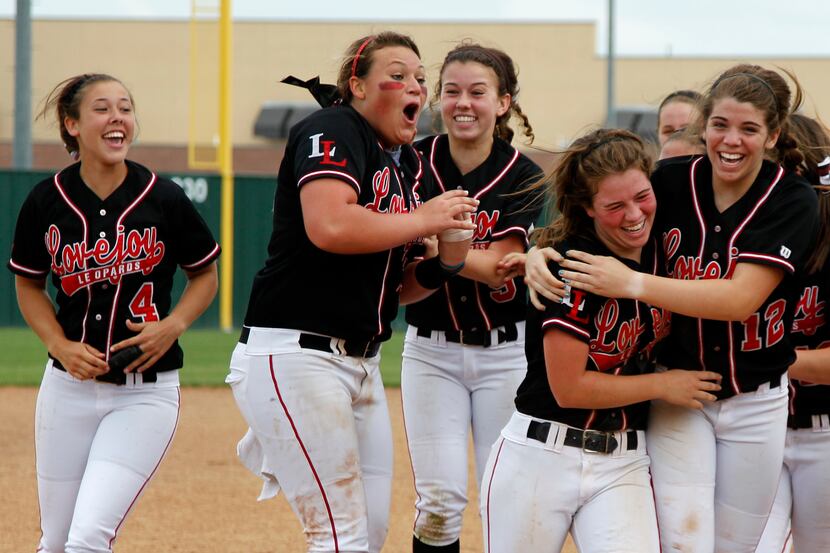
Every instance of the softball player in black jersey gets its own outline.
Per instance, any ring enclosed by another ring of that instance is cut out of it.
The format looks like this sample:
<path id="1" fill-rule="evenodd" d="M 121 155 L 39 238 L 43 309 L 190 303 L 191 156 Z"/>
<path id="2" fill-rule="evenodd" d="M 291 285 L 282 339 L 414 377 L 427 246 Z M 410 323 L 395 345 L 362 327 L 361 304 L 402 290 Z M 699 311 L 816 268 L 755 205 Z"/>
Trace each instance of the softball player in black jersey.
<path id="1" fill-rule="evenodd" d="M 792 171 L 803 159 L 788 131 L 791 92 L 781 75 L 757 66 L 739 65 L 724 72 L 713 84 L 702 102 L 703 133 L 708 155 L 687 161 L 667 161 L 651 177 L 660 207 L 654 228 L 664 247 L 666 278 L 634 272 L 611 259 L 570 251 L 561 276 L 574 287 L 601 294 L 637 299 L 672 311 L 671 333 L 659 349 L 658 362 L 666 367 L 714 370 L 724 377 L 718 401 L 699 412 L 653 401 L 648 436 L 661 537 L 664 550 L 736 552 L 754 552 L 771 509 L 783 455 L 787 411 L 787 367 L 796 359 L 789 335 L 797 292 L 795 275 L 801 272 L 816 231 L 818 219 L 816 196 L 804 180 Z M 779 158 L 781 165 L 765 160 L 766 153 Z M 799 88 L 793 105 L 797 108 L 801 96 Z"/>
<path id="2" fill-rule="evenodd" d="M 818 121 L 799 114 L 792 114 L 791 129 L 805 158 L 799 172 L 820 192 L 819 198 L 821 218 L 816 248 L 807 265 L 808 276 L 802 279 L 791 332 L 791 339 L 798 349 L 796 362 L 790 366 L 789 415 L 783 466 L 774 505 L 756 553 L 778 553 L 790 550 L 791 544 L 797 552 L 830 551 L 830 521 L 825 514 L 830 501 L 830 369 L 830 327 L 827 320 L 827 304 L 830 291 L 830 155 L 830 134 Z"/>
<path id="3" fill-rule="evenodd" d="M 216 258 L 220 251 L 208 228 L 179 186 L 126 159 L 136 129 L 132 96 L 116 78 L 101 74 L 86 74 L 63 81 L 49 97 L 43 113 L 55 106 L 63 140 L 78 162 L 36 185 L 24 202 L 17 223 L 9 268 L 15 273 L 18 301 L 23 317 L 48 348 L 49 358 L 37 401 L 35 430 L 41 537 L 38 552 L 65 552 L 110 551 L 121 525 L 157 469 L 173 438 L 179 415 L 179 371 L 184 357 L 176 339 L 211 303 L 217 288 Z M 181 298 L 171 311 L 171 286 L 177 264 L 186 272 L 189 281 Z M 48 275 L 57 290 L 57 314 L 45 289 Z M 122 352 L 135 352 L 126 361 Z"/>
<path id="4" fill-rule="evenodd" d="M 511 252 L 525 252 L 528 232 L 538 215 L 541 203 L 520 192 L 542 176 L 542 170 L 510 144 L 514 132 L 507 123 L 514 114 L 524 119 L 526 135 L 532 139 L 532 131 L 517 101 L 518 85 L 512 60 L 502 51 L 473 44 L 463 44 L 450 51 L 444 61 L 436 89 L 447 134 L 429 137 L 416 144 L 434 177 L 435 191 L 421 193 L 424 197 L 460 187 L 479 200 L 472 248 L 460 273 L 447 281 L 431 296 L 406 308 L 406 320 L 409 326 L 404 343 L 401 386 L 404 417 L 417 494 L 413 551 L 458 551 L 463 511 L 466 505 L 468 431 L 472 425 L 478 484 L 490 449 L 512 411 L 512 397 L 527 368 L 523 350 L 526 291 L 522 282 L 496 270 L 498 261 Z"/>
<path id="5" fill-rule="evenodd" d="M 546 301 L 544 312 L 529 310 L 526 348 L 529 370 L 516 395 L 516 410 L 491 452 L 481 490 L 485 551 L 559 552 L 570 530 L 579 552 L 643 553 L 660 551 L 645 436 L 649 399 L 662 398 L 676 405 L 700 408 L 703 402 L 713 402 L 719 376 L 713 372 L 674 370 L 658 374 L 651 373 L 651 350 L 668 325 L 661 311 L 636 300 L 607 297 L 573 289 L 562 303 Z M 539 233 L 538 244 L 611 256 L 632 269 L 655 273 L 658 269 L 658 251 L 651 231 L 656 205 L 648 174 L 652 162 L 641 139 L 626 131 L 601 129 L 577 140 L 562 156 L 550 179 L 560 217 Z"/>
<path id="6" fill-rule="evenodd" d="M 244 464 L 265 479 L 262 497 L 274 496 L 281 487 L 304 527 L 309 551 L 379 552 L 385 539 L 391 493 L 392 459 L 391 429 L 379 368 L 379 344 L 389 338 L 400 298 L 421 299 L 435 283 L 444 281 L 467 255 L 473 223 L 455 218 L 473 211 L 476 201 L 462 191 L 452 191 L 421 204 L 418 190 L 430 176 L 423 160 L 410 144 L 415 135 L 417 118 L 426 97 L 424 74 L 416 45 L 409 37 L 388 32 L 359 39 L 350 47 L 337 80 L 342 103 L 319 110 L 292 128 L 279 173 L 273 216 L 274 227 L 264 268 L 255 276 L 241 340 L 233 354 L 227 380 L 250 430 L 238 447 Z M 442 234 L 449 230 L 467 234 L 462 240 L 438 242 L 439 256 L 419 274 L 404 271 L 409 249 L 422 235 Z"/>

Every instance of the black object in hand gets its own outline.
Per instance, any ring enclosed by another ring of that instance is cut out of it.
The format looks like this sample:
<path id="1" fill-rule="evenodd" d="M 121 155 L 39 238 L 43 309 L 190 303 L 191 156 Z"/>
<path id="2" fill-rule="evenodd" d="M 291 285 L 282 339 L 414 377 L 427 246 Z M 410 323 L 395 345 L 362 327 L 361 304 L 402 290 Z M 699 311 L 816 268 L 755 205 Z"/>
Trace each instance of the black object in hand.
<path id="1" fill-rule="evenodd" d="M 111 371 L 123 371 L 127 366 L 141 355 L 142 351 L 140 347 L 136 345 L 133 345 L 119 351 L 111 356 L 109 360 L 109 366 Z"/>

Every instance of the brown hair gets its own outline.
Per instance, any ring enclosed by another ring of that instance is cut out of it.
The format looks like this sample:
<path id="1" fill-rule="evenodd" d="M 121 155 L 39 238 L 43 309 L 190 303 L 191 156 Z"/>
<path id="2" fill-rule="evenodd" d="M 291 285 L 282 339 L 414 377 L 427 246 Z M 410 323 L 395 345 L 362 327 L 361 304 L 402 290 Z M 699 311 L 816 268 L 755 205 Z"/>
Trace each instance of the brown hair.
<path id="1" fill-rule="evenodd" d="M 830 131 L 818 120 L 799 114 L 791 114 L 790 119 L 790 129 L 791 133 L 799 145 L 804 159 L 798 170 L 808 181 L 812 185 L 819 185 L 818 166 L 830 153 Z M 820 224 L 815 247 L 806 265 L 807 273 L 813 273 L 819 271 L 824 265 L 830 253 L 830 193 L 822 191 L 819 195 Z"/>
<path id="2" fill-rule="evenodd" d="M 786 70 L 781 70 L 793 81 L 795 88 L 795 97 L 791 99 L 791 91 L 786 81 L 779 73 L 756 65 L 740 64 L 725 71 L 716 79 L 701 102 L 702 129 L 711 115 L 714 104 L 719 99 L 730 98 L 743 103 L 749 103 L 763 113 L 768 132 L 773 133 L 780 128 L 780 134 L 775 146 L 777 161 L 789 170 L 794 170 L 803 161 L 803 156 L 789 130 L 789 116 L 801 106 L 803 95 L 800 85 L 794 75 Z"/>
<path id="3" fill-rule="evenodd" d="M 632 168 L 641 170 L 646 176 L 650 175 L 653 162 L 647 147 L 641 138 L 629 131 L 621 129 L 599 129 L 577 139 L 563 153 L 551 172 L 540 182 L 540 186 L 547 186 L 555 199 L 555 207 L 560 215 L 550 224 L 533 232 L 537 247 L 546 247 L 572 236 L 595 236 L 593 221 L 588 215 L 587 209 L 591 208 L 593 197 L 601 180 L 608 176 L 622 173 Z"/>
<path id="4" fill-rule="evenodd" d="M 465 41 L 453 48 L 446 56 L 440 70 L 439 77 L 432 103 L 433 110 L 440 100 L 444 70 L 450 64 L 456 62 L 464 63 L 473 62 L 478 63 L 493 70 L 498 82 L 498 95 L 502 97 L 510 93 L 511 101 L 508 110 L 502 115 L 497 118 L 493 135 L 511 143 L 515 131 L 508 125 L 513 114 L 519 118 L 525 134 L 531 144 L 535 136 L 528 118 L 521 109 L 517 99 L 519 92 L 517 72 L 513 61 L 506 53 L 499 49 L 486 47 L 471 42 Z"/>
<path id="5" fill-rule="evenodd" d="M 71 77 L 57 84 L 47 96 L 42 109 L 38 114 L 37 118 L 46 118 L 54 108 L 59 127 L 61 138 L 67 151 L 73 159 L 78 159 L 79 149 L 77 138 L 71 135 L 65 125 L 65 121 L 67 117 L 77 120 L 80 115 L 79 109 L 85 90 L 93 84 L 100 82 L 116 82 L 124 86 L 120 80 L 110 75 L 101 73 L 89 73 Z M 128 91 L 131 104 L 135 106 L 132 94 Z"/>
<path id="6" fill-rule="evenodd" d="M 350 45 L 341 63 L 337 79 L 337 88 L 343 104 L 349 104 L 353 98 L 349 82 L 352 76 L 363 78 L 369 71 L 373 61 L 373 54 L 382 48 L 394 46 L 400 46 L 411 49 L 420 59 L 420 52 L 412 37 L 395 32 L 387 31 L 374 35 L 370 35 L 359 38 Z"/>
<path id="7" fill-rule="evenodd" d="M 671 92 L 663 99 L 659 105 L 657 112 L 657 131 L 659 136 L 660 126 L 660 117 L 665 106 L 674 103 L 685 103 L 698 108 L 703 96 L 694 90 L 682 89 Z"/>

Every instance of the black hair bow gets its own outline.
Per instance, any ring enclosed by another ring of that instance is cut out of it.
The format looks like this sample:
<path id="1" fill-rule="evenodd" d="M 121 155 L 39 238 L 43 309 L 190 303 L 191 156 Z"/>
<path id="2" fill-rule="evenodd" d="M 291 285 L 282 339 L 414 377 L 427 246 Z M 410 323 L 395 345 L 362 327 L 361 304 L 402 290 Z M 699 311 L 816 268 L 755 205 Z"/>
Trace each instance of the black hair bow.
<path id="1" fill-rule="evenodd" d="M 319 75 L 313 78 L 305 81 L 293 76 L 286 76 L 281 82 L 287 84 L 300 87 L 309 90 L 317 102 L 324 108 L 339 103 L 341 100 L 337 87 L 334 85 L 320 83 Z"/>

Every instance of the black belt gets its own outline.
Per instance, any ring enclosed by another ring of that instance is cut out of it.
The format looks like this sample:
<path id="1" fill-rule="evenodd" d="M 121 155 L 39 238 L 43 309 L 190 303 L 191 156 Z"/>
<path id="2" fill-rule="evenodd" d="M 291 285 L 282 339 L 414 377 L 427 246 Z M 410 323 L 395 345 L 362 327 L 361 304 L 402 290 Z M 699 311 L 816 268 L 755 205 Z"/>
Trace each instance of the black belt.
<path id="1" fill-rule="evenodd" d="M 814 416 L 827 416 L 827 413 L 816 414 L 802 413 L 796 413 L 798 414 L 788 416 L 788 427 L 794 429 L 799 429 L 814 428 L 813 419 Z"/>
<path id="2" fill-rule="evenodd" d="M 471 345 L 487 347 L 494 345 L 491 330 L 446 330 L 441 332 L 445 335 L 446 341 L 466 345 Z M 518 340 L 518 330 L 515 323 L 508 323 L 496 329 L 497 335 L 497 344 L 514 341 Z M 429 329 L 418 327 L 417 334 L 419 337 L 430 338 L 433 331 Z"/>
<path id="3" fill-rule="evenodd" d="M 584 430 L 568 427 L 565 436 L 564 445 L 575 447 L 588 451 L 608 454 L 616 450 L 619 445 L 614 432 L 607 432 L 591 430 Z M 552 423 L 531 420 L 528 426 L 527 437 L 541 442 L 546 443 Z M 626 430 L 627 440 L 626 450 L 636 450 L 638 446 L 638 436 L 636 430 Z"/>
<path id="4" fill-rule="evenodd" d="M 127 380 L 127 374 L 122 371 L 112 371 L 96 376 L 94 380 L 120 385 L 125 385 Z M 142 382 L 147 383 L 157 382 L 157 371 L 147 370 L 139 374 L 142 374 Z M 68 372 L 57 359 L 52 358 L 53 367 L 65 372 Z"/>
<path id="5" fill-rule="evenodd" d="M 359 340 L 343 340 L 341 346 L 342 352 L 332 347 L 332 337 L 300 332 L 299 336 L 298 343 L 301 348 L 339 354 L 348 356 L 368 358 L 374 357 L 380 350 L 381 342 L 372 340 L 363 341 Z M 240 337 L 239 342 L 243 344 L 247 344 L 250 333 L 250 327 L 243 327 Z"/>

